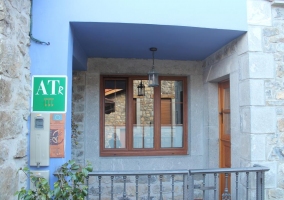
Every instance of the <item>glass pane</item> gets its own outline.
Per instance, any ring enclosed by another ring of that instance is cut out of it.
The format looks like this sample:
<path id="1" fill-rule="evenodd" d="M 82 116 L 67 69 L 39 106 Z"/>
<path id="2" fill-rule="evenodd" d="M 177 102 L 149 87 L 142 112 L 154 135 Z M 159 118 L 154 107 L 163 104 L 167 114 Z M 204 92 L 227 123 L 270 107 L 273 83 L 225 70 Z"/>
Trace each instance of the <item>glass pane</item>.
<path id="1" fill-rule="evenodd" d="M 172 147 L 182 147 L 183 145 L 183 126 L 181 125 L 163 126 L 162 124 L 161 131 L 161 147 L 167 148 Z"/>
<path id="2" fill-rule="evenodd" d="M 228 113 L 224 113 L 223 116 L 223 120 L 224 130 L 224 134 L 230 134 L 231 130 L 230 125 L 230 113 L 226 114 Z"/>
<path id="3" fill-rule="evenodd" d="M 148 87 L 148 81 L 142 79 L 142 83 L 145 87 L 145 96 L 138 96 L 138 92 L 137 87 L 141 80 L 134 80 L 133 83 L 133 104 L 134 108 L 133 109 L 135 113 L 134 112 L 133 123 L 133 148 L 153 148 L 154 146 L 154 129 L 153 125 L 154 115 L 154 105 L 153 94 L 154 92 L 153 87 Z"/>
<path id="4" fill-rule="evenodd" d="M 230 109 L 230 90 L 231 89 L 228 88 L 224 89 L 224 109 Z"/>
<path id="5" fill-rule="evenodd" d="M 105 148 L 125 148 L 125 133 L 126 111 L 126 80 L 105 80 L 105 91 L 104 100 L 105 98 L 104 106 L 105 112 L 104 116 L 105 120 Z"/>
<path id="6" fill-rule="evenodd" d="M 161 83 L 161 115 L 160 113 L 161 119 L 161 147 L 168 148 L 174 148 L 183 146 L 183 81 L 172 81 L 162 80 Z"/>

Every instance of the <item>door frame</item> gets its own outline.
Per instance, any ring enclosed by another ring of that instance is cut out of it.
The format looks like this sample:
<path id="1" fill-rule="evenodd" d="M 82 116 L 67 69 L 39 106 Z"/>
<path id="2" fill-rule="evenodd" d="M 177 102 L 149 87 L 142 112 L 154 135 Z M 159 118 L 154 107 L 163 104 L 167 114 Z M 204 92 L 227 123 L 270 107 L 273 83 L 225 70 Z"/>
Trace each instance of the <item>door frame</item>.
<path id="1" fill-rule="evenodd" d="M 226 133 L 224 121 L 224 116 L 229 114 L 230 117 L 230 107 L 231 109 L 230 100 L 230 80 L 228 79 L 218 83 L 218 99 L 219 103 L 218 107 L 219 119 L 219 167 L 222 168 L 226 168 L 231 167 L 231 130 L 230 133 Z M 225 186 L 225 178 L 224 174 L 220 174 L 219 185 L 219 198 L 221 199 Z M 225 89 L 229 89 L 229 108 L 225 108 Z M 231 116 L 227 122 L 227 127 L 228 125 L 230 130 L 231 121 Z M 228 182 L 228 188 L 230 194 L 230 177 L 229 175 Z M 228 151 L 229 148 L 229 154 L 224 150 Z"/>

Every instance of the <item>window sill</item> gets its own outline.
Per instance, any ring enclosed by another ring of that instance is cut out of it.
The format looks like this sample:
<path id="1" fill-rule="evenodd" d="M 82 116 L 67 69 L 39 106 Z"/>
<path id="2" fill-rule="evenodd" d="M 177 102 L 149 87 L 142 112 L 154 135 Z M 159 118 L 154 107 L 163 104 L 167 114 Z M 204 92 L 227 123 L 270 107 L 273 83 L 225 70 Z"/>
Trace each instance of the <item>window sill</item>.
<path id="1" fill-rule="evenodd" d="M 103 157 L 111 157 L 128 156 L 167 156 L 184 155 L 188 155 L 187 151 L 183 149 L 181 150 L 180 148 L 179 150 L 175 149 L 159 151 L 152 151 L 146 150 L 142 151 L 140 150 L 134 151 L 136 150 L 130 151 L 119 150 L 121 149 L 113 151 L 114 150 L 109 151 L 105 151 L 100 153 L 100 156 Z"/>

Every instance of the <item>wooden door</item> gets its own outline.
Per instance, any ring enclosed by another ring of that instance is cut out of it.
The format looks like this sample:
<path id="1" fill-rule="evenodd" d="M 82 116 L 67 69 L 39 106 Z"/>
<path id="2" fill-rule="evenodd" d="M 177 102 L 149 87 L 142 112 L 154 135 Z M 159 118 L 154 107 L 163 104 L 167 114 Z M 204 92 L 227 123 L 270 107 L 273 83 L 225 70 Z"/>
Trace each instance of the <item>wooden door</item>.
<path id="1" fill-rule="evenodd" d="M 220 84 L 219 85 L 219 135 L 219 151 L 220 153 L 219 158 L 220 156 L 219 164 L 220 168 L 230 168 L 231 166 L 231 132 L 230 121 L 231 123 L 230 116 L 230 85 L 229 80 L 218 83 Z M 225 176 L 221 174 L 220 179 L 220 200 L 222 195 L 224 193 L 225 185 Z M 229 192 L 230 194 L 230 175 L 228 181 L 228 186 Z"/>

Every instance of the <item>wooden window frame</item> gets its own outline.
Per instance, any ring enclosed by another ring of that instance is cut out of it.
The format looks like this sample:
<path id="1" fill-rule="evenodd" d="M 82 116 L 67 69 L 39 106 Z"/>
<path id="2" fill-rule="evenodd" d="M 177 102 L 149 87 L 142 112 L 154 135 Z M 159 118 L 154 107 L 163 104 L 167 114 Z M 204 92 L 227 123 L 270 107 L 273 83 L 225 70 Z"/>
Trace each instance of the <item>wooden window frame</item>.
<path id="1" fill-rule="evenodd" d="M 187 82 L 187 77 L 173 76 L 159 76 L 159 84 L 162 80 L 177 81 L 183 81 L 183 114 L 183 147 L 173 148 L 161 148 L 161 126 L 160 122 L 161 104 L 161 90 L 160 86 L 154 88 L 154 142 L 154 148 L 133 148 L 133 136 L 132 132 L 133 118 L 133 97 L 134 99 L 133 90 L 133 80 L 147 80 L 147 76 L 129 76 L 101 75 L 100 78 L 100 144 L 100 156 L 104 157 L 105 156 L 155 156 L 178 155 L 188 155 L 188 105 Z M 123 80 L 121 79 L 127 80 L 126 111 L 126 129 L 125 148 L 105 148 L 105 143 L 104 145 L 105 137 L 104 131 L 105 127 L 104 104 L 104 96 L 105 98 L 104 89 L 104 84 L 105 80 Z"/>

